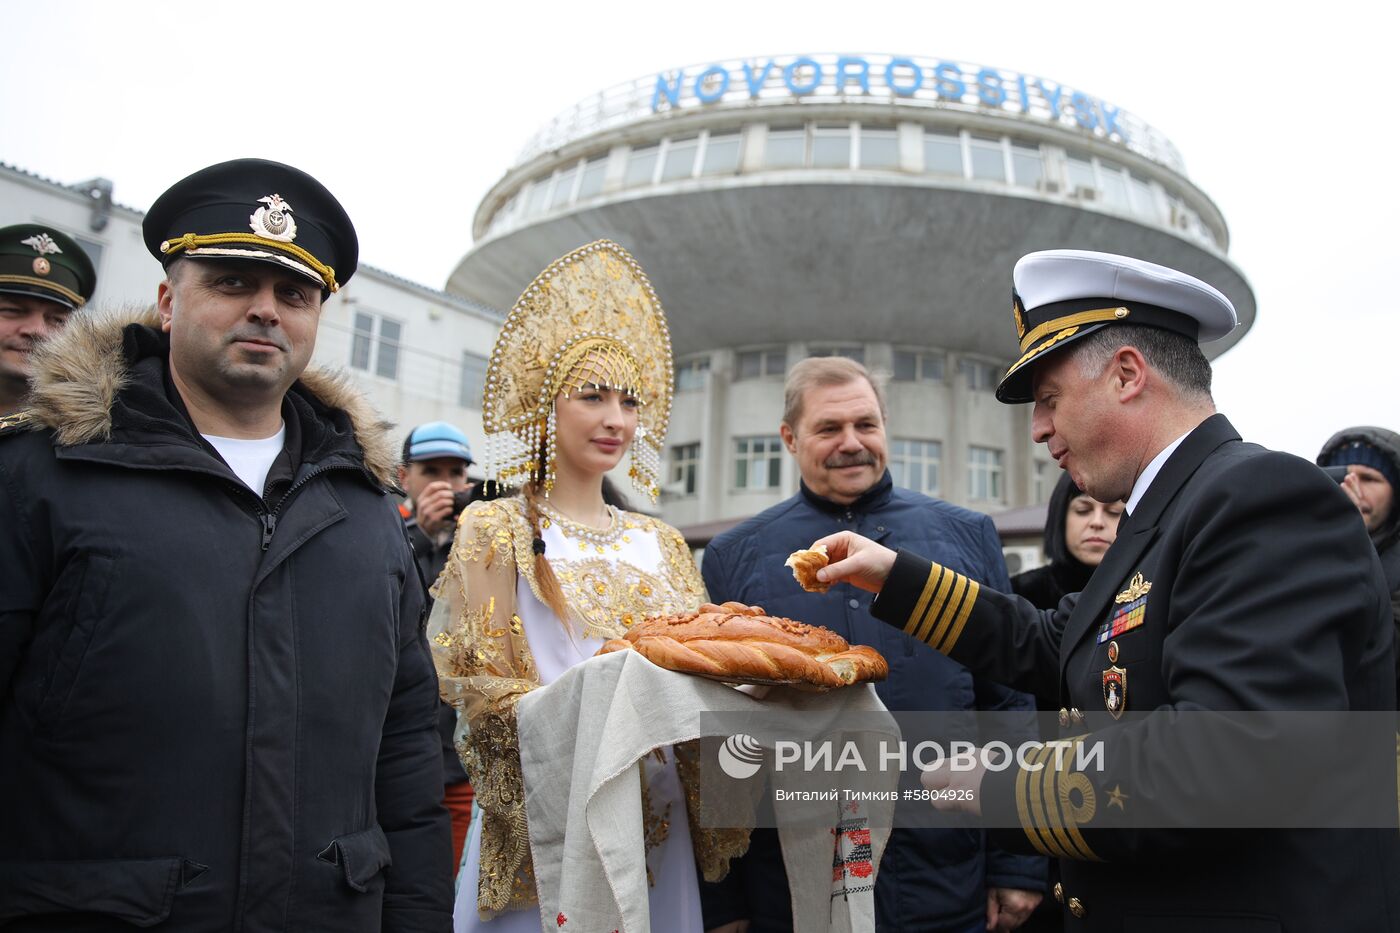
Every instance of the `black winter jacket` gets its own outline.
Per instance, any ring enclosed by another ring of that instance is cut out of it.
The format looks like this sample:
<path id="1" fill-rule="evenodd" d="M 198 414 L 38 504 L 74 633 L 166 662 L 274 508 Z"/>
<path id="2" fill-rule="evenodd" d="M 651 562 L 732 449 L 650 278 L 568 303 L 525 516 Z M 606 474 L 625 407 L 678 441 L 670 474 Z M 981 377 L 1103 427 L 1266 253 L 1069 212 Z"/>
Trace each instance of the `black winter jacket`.
<path id="1" fill-rule="evenodd" d="M 167 378 L 168 340 L 152 323 L 109 316 L 76 318 L 42 357 L 29 422 L 0 433 L 0 808 L 0 928 L 9 931 L 114 931 L 142 927 L 183 931 L 444 931 L 450 929 L 450 841 L 436 724 L 437 682 L 422 630 L 423 593 L 396 509 L 386 493 L 396 456 L 374 411 L 342 381 L 310 372 L 290 390 L 282 410 L 288 430 L 284 482 L 270 481 L 265 500 L 244 486 L 194 430 Z"/>

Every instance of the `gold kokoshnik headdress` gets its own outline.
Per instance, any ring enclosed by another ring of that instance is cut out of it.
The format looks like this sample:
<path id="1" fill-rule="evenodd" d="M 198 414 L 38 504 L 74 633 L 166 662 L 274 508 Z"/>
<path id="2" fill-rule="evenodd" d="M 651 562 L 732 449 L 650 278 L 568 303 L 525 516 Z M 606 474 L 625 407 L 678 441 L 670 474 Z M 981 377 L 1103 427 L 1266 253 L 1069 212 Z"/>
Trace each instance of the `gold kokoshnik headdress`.
<path id="1" fill-rule="evenodd" d="M 631 449 L 630 475 L 636 488 L 656 502 L 662 448 L 672 400 L 672 354 L 669 333 L 659 300 L 641 267 L 626 250 L 609 240 L 599 240 L 568 253 L 541 272 L 517 300 L 499 334 L 489 362 L 483 394 L 483 425 L 486 436 L 486 477 L 507 484 L 533 481 L 547 493 L 553 486 L 555 450 L 555 398 L 590 384 L 631 393 L 641 402 L 638 425 Z"/>

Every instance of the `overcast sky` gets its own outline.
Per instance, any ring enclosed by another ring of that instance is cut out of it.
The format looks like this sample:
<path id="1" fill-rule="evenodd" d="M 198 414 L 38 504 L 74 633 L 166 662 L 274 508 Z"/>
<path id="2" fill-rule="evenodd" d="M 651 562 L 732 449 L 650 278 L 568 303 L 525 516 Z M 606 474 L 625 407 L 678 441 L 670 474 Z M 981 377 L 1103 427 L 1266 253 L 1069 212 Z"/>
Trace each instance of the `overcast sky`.
<path id="1" fill-rule="evenodd" d="M 1337 427 L 1368 422 L 1400 429 L 1397 302 L 1400 240 L 1391 223 L 1400 213 L 1393 48 L 1400 16 L 1386 3 L 1309 3 L 1307 17 L 1281 4 L 1230 2 L 1079 2 L 883 3 L 641 2 L 277 3 L 5 2 L 6 50 L 0 62 L 0 160 L 66 184 L 101 175 L 114 181 L 117 201 L 144 210 L 167 185 L 203 165 L 244 155 L 272 158 L 306 169 L 329 185 L 357 221 L 363 261 L 439 288 L 471 244 L 471 218 L 482 195 L 511 166 L 526 138 L 558 111 L 602 88 L 693 63 L 801 52 L 888 53 L 946 58 L 1041 76 L 1120 105 L 1163 131 L 1181 150 L 1190 178 L 1219 204 L 1232 233 L 1229 254 L 1254 286 L 1259 314 L 1250 335 L 1216 363 L 1216 400 L 1248 439 L 1311 457 Z"/>

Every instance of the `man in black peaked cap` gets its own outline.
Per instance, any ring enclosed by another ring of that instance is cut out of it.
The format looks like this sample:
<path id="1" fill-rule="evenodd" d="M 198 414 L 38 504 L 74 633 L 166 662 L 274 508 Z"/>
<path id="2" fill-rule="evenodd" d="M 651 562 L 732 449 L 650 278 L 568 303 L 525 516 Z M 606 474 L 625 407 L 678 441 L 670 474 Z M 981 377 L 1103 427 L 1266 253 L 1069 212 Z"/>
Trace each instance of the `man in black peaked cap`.
<path id="1" fill-rule="evenodd" d="M 397 449 L 373 408 L 341 379 L 308 368 L 323 300 L 353 276 L 357 261 L 356 231 L 337 200 L 316 179 L 288 165 L 239 159 L 197 171 L 161 195 L 144 220 L 145 240 L 166 271 L 153 312 L 73 321 L 37 361 L 30 407 L 0 431 L 0 732 L 0 780 L 9 804 L 0 809 L 0 928 L 9 931 L 115 931 L 147 926 L 176 931 L 446 931 L 450 929 L 450 840 L 436 723 L 437 681 L 422 632 L 424 592 L 392 498 Z"/>

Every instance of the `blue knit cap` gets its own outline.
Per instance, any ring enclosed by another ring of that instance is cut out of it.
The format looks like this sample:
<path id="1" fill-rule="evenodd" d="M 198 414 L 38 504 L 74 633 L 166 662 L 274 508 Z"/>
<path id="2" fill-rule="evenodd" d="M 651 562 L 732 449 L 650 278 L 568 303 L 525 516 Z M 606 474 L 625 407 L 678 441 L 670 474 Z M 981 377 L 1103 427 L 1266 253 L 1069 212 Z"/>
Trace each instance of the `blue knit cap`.
<path id="1" fill-rule="evenodd" d="M 1347 466 L 1355 464 L 1370 467 L 1381 473 L 1396 491 L 1400 491 L 1400 475 L 1394 462 L 1381 450 L 1372 444 L 1359 440 L 1353 440 L 1343 444 L 1326 457 L 1323 466 Z"/>

